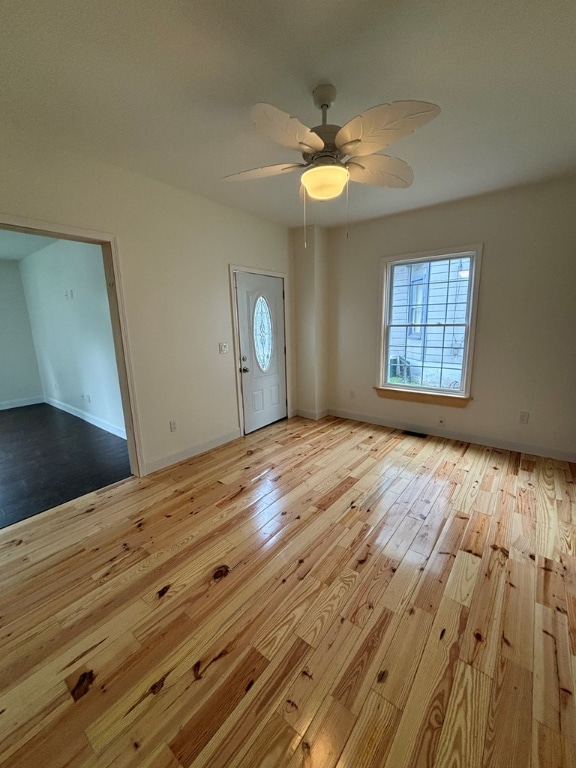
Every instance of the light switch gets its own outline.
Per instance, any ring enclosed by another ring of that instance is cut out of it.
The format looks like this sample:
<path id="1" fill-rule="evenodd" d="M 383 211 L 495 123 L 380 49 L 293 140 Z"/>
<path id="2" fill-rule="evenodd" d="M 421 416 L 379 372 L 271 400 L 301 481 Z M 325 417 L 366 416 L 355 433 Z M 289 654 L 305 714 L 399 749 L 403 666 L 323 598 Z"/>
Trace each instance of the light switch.
<path id="1" fill-rule="evenodd" d="M 220 342 L 219 345 L 219 353 L 222 354 L 227 354 L 229 350 L 229 347 L 227 342 Z"/>

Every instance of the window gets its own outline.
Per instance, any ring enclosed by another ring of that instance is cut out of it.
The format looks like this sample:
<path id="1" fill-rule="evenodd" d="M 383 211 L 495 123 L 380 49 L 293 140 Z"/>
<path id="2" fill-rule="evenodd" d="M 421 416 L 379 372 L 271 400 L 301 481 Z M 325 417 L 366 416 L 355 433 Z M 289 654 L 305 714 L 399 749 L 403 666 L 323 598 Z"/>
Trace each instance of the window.
<path id="1" fill-rule="evenodd" d="M 475 308 L 479 281 L 480 249 L 476 248 L 463 251 L 446 252 L 393 260 L 386 263 L 385 276 L 383 333 L 380 387 L 385 389 L 446 395 L 461 398 L 469 398 Z"/>

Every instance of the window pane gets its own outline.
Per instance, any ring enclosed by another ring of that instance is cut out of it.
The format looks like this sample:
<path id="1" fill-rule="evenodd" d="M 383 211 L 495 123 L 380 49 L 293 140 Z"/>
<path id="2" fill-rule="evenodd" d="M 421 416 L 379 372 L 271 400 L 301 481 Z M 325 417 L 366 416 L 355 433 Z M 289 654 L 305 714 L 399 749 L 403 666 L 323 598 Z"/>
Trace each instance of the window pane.
<path id="1" fill-rule="evenodd" d="M 388 383 L 397 383 L 412 384 L 411 368 L 410 362 L 401 354 L 389 354 L 388 363 L 387 367 L 388 371 L 387 378 Z"/>

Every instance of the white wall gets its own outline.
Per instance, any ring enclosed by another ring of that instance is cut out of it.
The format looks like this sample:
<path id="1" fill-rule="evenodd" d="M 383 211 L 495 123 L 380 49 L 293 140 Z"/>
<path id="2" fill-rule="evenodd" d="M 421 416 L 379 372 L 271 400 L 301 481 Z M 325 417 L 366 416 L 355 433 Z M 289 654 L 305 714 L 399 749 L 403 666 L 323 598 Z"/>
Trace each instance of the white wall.
<path id="1" fill-rule="evenodd" d="M 97 245 L 60 240 L 20 261 L 20 268 L 45 401 L 121 437 L 126 437 L 101 248 Z"/>
<path id="2" fill-rule="evenodd" d="M 478 441 L 487 444 L 576 460 L 576 348 L 573 341 L 576 328 L 576 180 L 575 176 L 375 220 L 350 226 L 348 240 L 342 228 L 329 232 L 330 266 L 330 412 L 389 425 Z M 472 402 L 463 409 L 383 399 L 375 393 L 380 320 L 380 273 L 382 257 L 476 244 L 484 243 L 472 385 Z M 519 411 L 530 412 L 529 424 L 519 424 Z M 447 419 L 444 429 L 437 425 L 440 415 Z"/>
<path id="3" fill-rule="evenodd" d="M 155 181 L 81 155 L 46 146 L 43 136 L 26 135 L 4 127 L 0 128 L 0 213 L 111 233 L 117 237 L 127 325 L 129 355 L 132 367 L 144 471 L 154 469 L 239 435 L 234 354 L 219 355 L 218 341 L 228 341 L 232 350 L 232 324 L 228 263 L 288 273 L 289 265 L 287 228 L 272 224 Z M 177 432 L 170 433 L 169 420 L 177 421 Z"/>
<path id="4" fill-rule="evenodd" d="M 31 330 L 17 261 L 0 260 L 0 410 L 34 403 L 43 402 L 43 393 L 34 348 Z"/>
<path id="5" fill-rule="evenodd" d="M 292 231 L 291 247 L 293 262 L 295 307 L 294 319 L 295 344 L 297 351 L 297 411 L 302 416 L 316 419 L 326 415 L 328 410 L 327 359 L 328 326 L 327 319 L 328 304 L 327 289 L 327 266 L 326 231 L 319 227 L 309 226 L 306 231 L 306 239 L 301 229 Z"/>

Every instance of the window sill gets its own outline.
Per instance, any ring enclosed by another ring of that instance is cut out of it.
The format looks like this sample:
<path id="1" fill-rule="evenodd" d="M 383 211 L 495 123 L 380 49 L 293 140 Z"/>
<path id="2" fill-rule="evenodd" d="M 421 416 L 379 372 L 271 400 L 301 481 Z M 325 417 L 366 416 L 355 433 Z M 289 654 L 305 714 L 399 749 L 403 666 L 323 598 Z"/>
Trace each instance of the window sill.
<path id="1" fill-rule="evenodd" d="M 461 408 L 466 407 L 472 398 L 470 397 L 455 396 L 425 392 L 420 392 L 413 390 L 403 390 L 376 386 L 374 389 L 379 397 L 407 401 Z"/>

